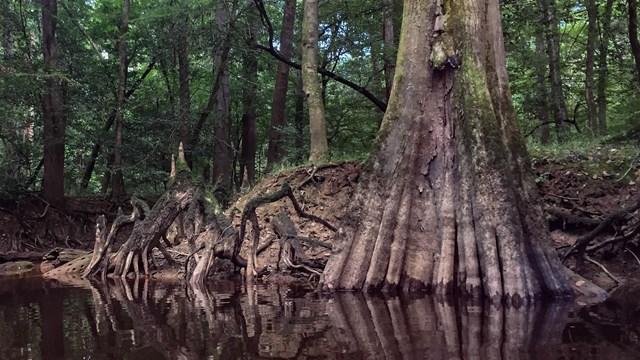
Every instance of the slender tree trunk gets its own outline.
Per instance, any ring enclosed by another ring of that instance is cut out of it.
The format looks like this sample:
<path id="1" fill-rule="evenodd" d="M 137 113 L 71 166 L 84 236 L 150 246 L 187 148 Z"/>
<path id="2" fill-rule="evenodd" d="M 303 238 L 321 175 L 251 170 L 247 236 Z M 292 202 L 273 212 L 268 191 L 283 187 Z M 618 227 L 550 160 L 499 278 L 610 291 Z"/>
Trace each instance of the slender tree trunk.
<path id="1" fill-rule="evenodd" d="M 598 125 L 599 135 L 604 136 L 607 132 L 607 96 L 606 92 L 608 72 L 608 51 L 611 28 L 611 22 L 613 6 L 613 0 L 607 0 L 605 7 L 605 11 L 603 16 L 601 30 L 599 55 L 598 68 L 597 96 L 598 108 Z"/>
<path id="2" fill-rule="evenodd" d="M 637 20 L 638 22 L 637 11 L 637 4 L 636 0 L 628 0 L 628 12 L 629 16 L 628 25 L 628 31 L 632 54 L 634 58 L 637 76 L 640 83 L 640 43 L 638 39 L 638 27 Z"/>
<path id="3" fill-rule="evenodd" d="M 98 136 L 86 165 L 83 177 L 80 185 L 81 189 L 87 189 L 90 180 L 94 170 L 95 164 L 100 153 L 102 146 L 103 139 L 109 131 L 115 122 L 116 110 L 114 109 L 110 115 L 102 129 L 101 133 Z M 125 94 L 125 100 L 130 97 L 155 66 L 156 61 L 155 57 L 148 65 L 144 72 L 136 81 L 134 85 Z M 170 99 L 173 95 L 169 95 Z"/>
<path id="4" fill-rule="evenodd" d="M 290 66 L 282 62 L 278 62 L 273 96 L 271 110 L 271 123 L 269 135 L 269 145 L 267 157 L 267 171 L 271 170 L 275 164 L 281 161 L 285 155 L 284 142 L 282 128 L 286 126 L 286 100 L 288 88 Z M 296 0 L 286 0 L 283 17 L 280 38 L 280 53 L 286 58 L 290 58 L 292 53 L 293 39 L 296 10 Z"/>
<path id="5" fill-rule="evenodd" d="M 191 137 L 191 126 L 190 111 L 191 107 L 190 96 L 189 71 L 189 61 L 188 42 L 190 27 L 190 23 L 187 9 L 181 14 L 177 31 L 177 52 L 179 71 L 179 123 L 180 139 L 183 144 L 185 152 L 186 163 L 192 168 L 192 150 L 190 141 Z M 179 6 L 187 7 L 188 3 L 182 0 Z"/>
<path id="6" fill-rule="evenodd" d="M 63 206 L 65 193 L 64 180 L 65 140 L 66 117 L 63 112 L 62 85 L 61 79 L 57 76 L 51 75 L 45 81 L 42 102 L 44 122 L 43 140 L 44 146 L 44 175 L 42 185 L 42 195 L 45 200 L 57 206 Z M 42 40 L 45 66 L 45 70 L 48 74 L 54 74 L 58 68 L 58 50 L 56 38 L 57 18 L 57 0 L 42 0 Z"/>
<path id="7" fill-rule="evenodd" d="M 549 112 L 548 105 L 549 97 L 547 85 L 547 70 L 548 58 L 545 51 L 545 43 L 544 36 L 540 34 L 541 35 L 536 36 L 536 62 L 535 64 L 537 80 L 536 89 L 536 110 L 538 114 L 538 118 L 541 124 L 540 129 L 540 141 L 544 144 L 548 144 L 550 140 L 550 130 L 548 125 L 549 121 Z"/>
<path id="8" fill-rule="evenodd" d="M 304 149 L 304 129 L 305 125 L 304 116 L 304 100 L 305 96 L 303 88 L 302 76 L 301 72 L 298 72 L 296 79 L 295 109 L 294 119 L 293 117 L 295 132 L 295 138 L 294 142 L 296 151 L 296 163 L 302 163 L 306 157 Z"/>
<path id="9" fill-rule="evenodd" d="M 221 197 L 226 199 L 231 189 L 231 154 L 230 111 L 230 83 L 228 62 L 223 59 L 223 49 L 217 47 L 214 51 L 214 66 L 219 69 L 220 79 L 220 85 L 217 90 L 217 107 L 214 120 L 214 138 L 212 180 L 217 186 L 219 193 L 225 194 Z M 227 6 L 227 1 L 223 0 L 218 3 L 215 15 L 215 20 L 216 26 L 221 36 L 225 37 L 230 30 L 229 23 L 230 16 Z"/>
<path id="10" fill-rule="evenodd" d="M 543 295 L 565 296 L 573 293 L 562 266 L 551 245 L 540 198 L 532 177 L 524 140 L 519 130 L 509 88 L 498 0 L 441 2 L 447 7 L 440 7 L 441 1 L 405 0 L 402 29 L 392 96 L 373 152 L 364 170 L 343 230 L 323 274 L 322 285 L 328 289 L 406 290 L 431 290 L 441 295 L 457 294 L 477 297 L 483 294 L 495 301 L 504 300 L 515 304 Z M 435 31 L 435 24 L 445 24 L 443 31 Z"/>
<path id="11" fill-rule="evenodd" d="M 328 144 L 326 132 L 325 113 L 324 105 L 322 101 L 321 86 L 316 72 L 318 61 L 318 0 L 304 0 L 304 14 L 302 26 L 302 35 L 303 39 L 302 48 L 302 76 L 304 89 L 308 105 L 310 128 L 310 156 L 309 160 L 312 162 L 323 162 L 328 160 Z"/>
<path id="12" fill-rule="evenodd" d="M 549 67 L 551 91 L 551 95 L 553 103 L 554 116 L 557 134 L 560 140 L 566 130 L 566 125 L 568 118 L 568 114 L 561 75 L 560 46 L 560 42 L 558 28 L 558 21 L 556 13 L 556 7 L 555 0 L 542 0 L 541 5 L 543 13 L 546 40 L 547 42 L 547 51 L 549 59 Z"/>
<path id="13" fill-rule="evenodd" d="M 122 143 L 123 115 L 127 74 L 126 41 L 126 35 L 128 31 L 128 27 L 130 7 L 130 0 L 123 0 L 123 10 L 120 28 L 120 33 L 118 41 L 119 67 L 119 80 L 116 98 L 115 129 L 114 159 L 112 168 L 111 189 L 111 194 L 112 198 L 117 199 L 125 194 L 124 179 L 122 171 Z"/>
<path id="14" fill-rule="evenodd" d="M 2 35 L 3 35 L 2 43 L 3 45 L 3 59 L 8 61 L 11 57 L 12 53 L 12 34 L 11 29 L 7 26 L 4 30 Z"/>
<path id="15" fill-rule="evenodd" d="M 588 24 L 587 49 L 586 58 L 585 83 L 588 125 L 594 135 L 598 133 L 598 117 L 596 101 L 594 93 L 595 89 L 595 57 L 596 43 L 598 35 L 598 8 L 596 0 L 587 0 Z"/>
<path id="16" fill-rule="evenodd" d="M 208 117 L 214 110 L 218 108 L 218 95 L 224 76 L 226 69 L 228 69 L 228 56 L 230 51 L 231 41 L 231 33 L 229 32 L 224 35 L 221 42 L 213 44 L 215 51 L 213 55 L 214 59 L 212 70 L 213 80 L 207 104 L 204 109 L 200 112 L 198 120 L 191 132 L 191 138 L 188 140 L 192 148 L 192 152 L 195 152 L 200 142 L 200 134 Z M 206 165 L 203 170 L 204 178 L 210 180 L 211 177 Z M 218 55 L 219 57 L 219 62 L 215 61 Z"/>
<path id="17" fill-rule="evenodd" d="M 240 160 L 240 171 L 241 183 L 246 181 L 251 186 L 255 183 L 256 175 L 256 169 L 255 165 L 256 159 L 256 118 L 257 120 L 256 109 L 257 87 L 253 79 L 258 79 L 258 63 L 256 54 L 248 50 L 243 57 L 245 87 L 243 93 L 243 104 L 244 112 L 242 116 L 242 144 Z M 259 23 L 256 9 L 252 7 L 249 15 L 250 23 L 248 24 L 250 33 L 250 39 L 256 39 L 256 31 L 255 25 Z"/>
<path id="18" fill-rule="evenodd" d="M 394 8 L 394 0 L 383 0 L 383 25 L 384 69 L 385 79 L 386 99 L 388 103 L 392 88 L 393 79 L 395 72 L 395 57 L 397 50 L 395 43 L 394 32 L 393 14 Z"/>

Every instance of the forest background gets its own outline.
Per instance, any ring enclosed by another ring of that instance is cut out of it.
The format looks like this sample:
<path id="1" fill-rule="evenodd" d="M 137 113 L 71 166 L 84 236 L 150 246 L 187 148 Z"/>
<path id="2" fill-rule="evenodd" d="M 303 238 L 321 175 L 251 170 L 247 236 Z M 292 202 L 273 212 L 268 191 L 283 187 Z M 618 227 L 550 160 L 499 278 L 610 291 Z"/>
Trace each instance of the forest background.
<path id="1" fill-rule="evenodd" d="M 182 141 L 194 173 L 224 205 L 244 185 L 251 184 L 265 174 L 308 162 L 313 151 L 306 98 L 300 72 L 277 59 L 299 66 L 303 50 L 303 1 L 183 0 L 141 1 L 85 0 L 8 0 L 0 3 L 2 45 L 0 52 L 0 198 L 14 198 L 38 190 L 49 203 L 64 203 L 64 197 L 103 194 L 119 200 L 128 193 L 155 199 L 165 191 L 172 156 Z M 507 63 L 515 108 L 534 160 L 554 156 L 579 157 L 595 148 L 610 146 L 619 156 L 610 158 L 594 171 L 601 175 L 623 176 L 636 152 L 636 142 L 627 143 L 640 131 L 637 119 L 640 112 L 640 45 L 638 41 L 636 0 L 578 1 L 501 1 Z M 371 150 L 391 86 L 402 12 L 400 0 L 326 0 L 319 3 L 318 62 L 328 153 L 311 159 L 315 161 L 364 159 Z"/>

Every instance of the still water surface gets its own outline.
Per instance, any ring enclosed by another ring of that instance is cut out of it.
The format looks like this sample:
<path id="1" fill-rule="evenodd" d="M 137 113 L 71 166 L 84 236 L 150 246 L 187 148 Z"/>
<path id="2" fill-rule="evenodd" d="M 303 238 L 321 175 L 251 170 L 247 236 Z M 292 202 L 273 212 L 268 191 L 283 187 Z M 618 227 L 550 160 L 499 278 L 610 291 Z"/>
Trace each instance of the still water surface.
<path id="1" fill-rule="evenodd" d="M 111 282 L 106 286 L 94 286 L 78 281 L 72 286 L 63 286 L 33 278 L 0 280 L 0 359 L 365 359 L 640 359 L 640 298 L 630 295 L 622 302 L 611 301 L 600 305 L 579 309 L 568 303 L 552 303 L 529 308 L 511 309 L 443 303 L 428 297 L 400 298 L 367 297 L 360 294 L 339 294 L 327 297 L 278 286 L 257 286 L 248 290 L 237 284 L 229 283 L 206 289 L 146 282 L 131 283 Z"/>

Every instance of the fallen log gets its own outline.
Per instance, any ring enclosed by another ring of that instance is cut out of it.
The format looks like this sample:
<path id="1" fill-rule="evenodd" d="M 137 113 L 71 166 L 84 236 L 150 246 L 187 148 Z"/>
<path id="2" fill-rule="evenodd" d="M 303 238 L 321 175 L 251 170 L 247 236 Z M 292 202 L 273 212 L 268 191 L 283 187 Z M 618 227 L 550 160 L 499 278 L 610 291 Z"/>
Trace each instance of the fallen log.
<path id="1" fill-rule="evenodd" d="M 45 252 L 31 251 L 24 252 L 17 252 L 0 254 L 0 263 L 8 262 L 21 261 L 31 261 L 33 262 L 37 261 L 41 261 L 43 257 L 46 253 Z"/>

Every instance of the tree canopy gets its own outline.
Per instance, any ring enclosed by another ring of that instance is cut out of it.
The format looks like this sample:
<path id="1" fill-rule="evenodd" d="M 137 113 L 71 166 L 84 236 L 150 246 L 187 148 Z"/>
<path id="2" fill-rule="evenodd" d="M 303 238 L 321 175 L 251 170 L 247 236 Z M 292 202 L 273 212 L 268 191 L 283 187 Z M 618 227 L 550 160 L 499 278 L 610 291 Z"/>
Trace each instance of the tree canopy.
<path id="1" fill-rule="evenodd" d="M 305 162 L 311 151 L 306 97 L 295 65 L 287 75 L 288 85 L 284 105 L 284 120 L 272 126 L 272 102 L 278 67 L 284 59 L 290 65 L 301 64 L 303 5 L 298 0 L 292 39 L 280 39 L 286 1 L 196 0 L 131 1 L 127 30 L 123 31 L 123 2 L 111 0 L 81 1 L 75 0 L 41 1 L 10 0 L 0 4 L 2 43 L 0 50 L 0 115 L 0 191 L 6 195 L 26 190 L 39 191 L 43 185 L 46 134 L 44 102 L 53 79 L 59 85 L 61 113 L 65 120 L 63 177 L 65 196 L 110 193 L 114 173 L 122 171 L 127 194 L 160 194 L 165 190 L 170 154 L 188 137 L 187 160 L 193 163 L 194 173 L 210 184 L 216 184 L 214 164 L 222 148 L 229 153 L 223 160 L 231 184 L 224 192 L 231 193 L 240 188 L 245 172 L 242 164 L 249 164 L 257 179 L 267 171 L 270 136 L 277 136 L 283 150 L 269 171 Z M 510 83 L 515 107 L 522 130 L 530 143 L 618 137 L 637 131 L 639 79 L 635 61 L 633 36 L 637 36 L 636 1 L 592 1 L 504 1 L 500 2 Z M 383 115 L 380 106 L 385 105 L 400 34 L 402 1 L 320 1 L 318 16 L 318 69 L 330 159 L 362 159 L 370 152 Z M 57 59 L 54 69 L 50 66 L 43 50 L 43 6 L 55 5 Z M 119 42 L 124 45 L 125 74 L 122 112 L 118 111 L 119 78 Z M 113 165 L 117 119 L 122 116 L 121 164 Z M 219 86 L 228 86 L 228 112 L 220 107 L 221 99 L 210 96 Z M 557 120 L 555 93 L 562 90 L 567 116 Z M 255 161 L 241 160 L 244 142 L 252 142 L 248 156 Z M 255 122 L 243 121 L 247 106 L 255 112 Z M 229 14 L 224 27 L 217 23 L 221 8 Z M 215 123 L 229 127 L 221 137 L 214 132 Z M 254 139 L 248 136 L 243 124 L 255 124 Z M 283 41 L 291 41 L 290 56 L 283 56 Z M 256 59 L 255 71 L 248 69 L 247 58 Z M 552 54 L 554 33 L 558 41 L 557 57 Z M 228 62 L 228 71 L 220 71 L 222 57 Z M 555 67 L 559 71 L 555 80 L 549 70 Z M 247 89 L 253 90 L 247 103 Z"/>

